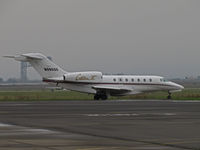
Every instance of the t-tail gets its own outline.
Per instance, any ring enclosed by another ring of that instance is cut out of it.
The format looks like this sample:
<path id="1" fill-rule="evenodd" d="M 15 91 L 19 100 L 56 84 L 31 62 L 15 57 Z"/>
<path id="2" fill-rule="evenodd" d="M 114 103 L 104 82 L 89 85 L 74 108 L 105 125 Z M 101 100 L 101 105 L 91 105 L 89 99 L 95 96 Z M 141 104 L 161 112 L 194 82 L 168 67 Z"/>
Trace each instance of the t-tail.
<path id="1" fill-rule="evenodd" d="M 20 61 L 29 62 L 36 71 L 41 75 L 43 79 L 50 78 L 54 78 L 61 77 L 65 74 L 68 73 L 62 69 L 57 65 L 50 60 L 45 56 L 43 54 L 37 53 L 26 53 L 28 54 L 24 54 L 15 56 L 4 56 L 10 58 L 14 58 L 15 60 Z"/>

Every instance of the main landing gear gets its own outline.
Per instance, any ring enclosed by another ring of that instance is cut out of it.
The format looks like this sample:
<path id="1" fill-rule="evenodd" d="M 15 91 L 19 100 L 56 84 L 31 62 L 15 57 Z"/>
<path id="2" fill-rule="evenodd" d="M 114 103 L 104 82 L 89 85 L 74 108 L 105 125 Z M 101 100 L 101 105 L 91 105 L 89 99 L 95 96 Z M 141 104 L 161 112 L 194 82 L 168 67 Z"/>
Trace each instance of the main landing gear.
<path id="1" fill-rule="evenodd" d="M 107 97 L 106 93 L 102 92 L 100 93 L 96 93 L 94 96 L 94 100 L 107 100 L 108 96 Z"/>
<path id="2" fill-rule="evenodd" d="M 167 99 L 171 99 L 172 97 L 171 98 L 171 93 L 168 91 L 169 96 L 168 94 Z"/>

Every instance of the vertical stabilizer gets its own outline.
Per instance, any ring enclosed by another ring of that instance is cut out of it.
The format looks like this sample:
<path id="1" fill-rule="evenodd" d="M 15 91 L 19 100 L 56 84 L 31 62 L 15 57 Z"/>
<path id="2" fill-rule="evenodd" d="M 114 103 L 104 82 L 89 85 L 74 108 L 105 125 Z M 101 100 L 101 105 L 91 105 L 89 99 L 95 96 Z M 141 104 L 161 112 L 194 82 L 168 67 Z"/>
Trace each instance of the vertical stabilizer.
<path id="1" fill-rule="evenodd" d="M 43 54 L 37 53 L 26 53 L 28 54 L 24 54 L 16 56 L 8 56 L 6 57 L 13 58 L 18 61 L 24 61 L 29 62 L 36 71 L 44 78 L 63 77 L 62 76 L 67 73 L 57 65 L 50 60 L 45 56 Z"/>

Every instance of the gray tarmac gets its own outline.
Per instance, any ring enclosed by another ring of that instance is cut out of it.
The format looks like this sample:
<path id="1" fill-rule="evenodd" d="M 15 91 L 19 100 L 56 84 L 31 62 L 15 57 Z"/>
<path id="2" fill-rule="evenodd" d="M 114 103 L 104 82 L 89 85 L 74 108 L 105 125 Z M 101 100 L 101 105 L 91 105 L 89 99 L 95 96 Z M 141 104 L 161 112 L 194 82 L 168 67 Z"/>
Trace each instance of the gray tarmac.
<path id="1" fill-rule="evenodd" d="M 0 150 L 63 150 L 67 149 L 88 150 L 122 149 L 151 150 L 180 150 L 184 149 L 193 150 L 200 150 L 200 102 L 196 101 L 186 101 L 182 102 L 178 101 L 155 100 L 115 100 L 111 101 L 54 101 L 32 102 L 0 102 Z"/>

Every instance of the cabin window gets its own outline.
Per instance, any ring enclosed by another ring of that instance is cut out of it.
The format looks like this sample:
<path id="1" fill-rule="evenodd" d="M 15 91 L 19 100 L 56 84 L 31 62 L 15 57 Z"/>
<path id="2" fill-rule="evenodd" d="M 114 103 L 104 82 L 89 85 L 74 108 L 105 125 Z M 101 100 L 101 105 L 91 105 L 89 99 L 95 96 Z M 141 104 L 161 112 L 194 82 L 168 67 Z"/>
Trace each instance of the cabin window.
<path id="1" fill-rule="evenodd" d="M 113 81 L 116 82 L 116 79 L 114 77 Z"/>
<path id="2" fill-rule="evenodd" d="M 125 81 L 128 82 L 128 79 L 126 77 Z"/>
<path id="3" fill-rule="evenodd" d="M 143 79 L 144 82 L 146 82 L 146 79 Z"/>
<path id="4" fill-rule="evenodd" d="M 140 79 L 136 80 L 139 82 L 140 82 Z"/>
<path id="5" fill-rule="evenodd" d="M 122 80 L 122 78 L 119 78 L 120 83 Z"/>
<path id="6" fill-rule="evenodd" d="M 150 82 L 152 82 L 152 79 L 149 79 Z"/>
<path id="7" fill-rule="evenodd" d="M 134 82 L 134 79 L 132 77 L 131 81 Z"/>

